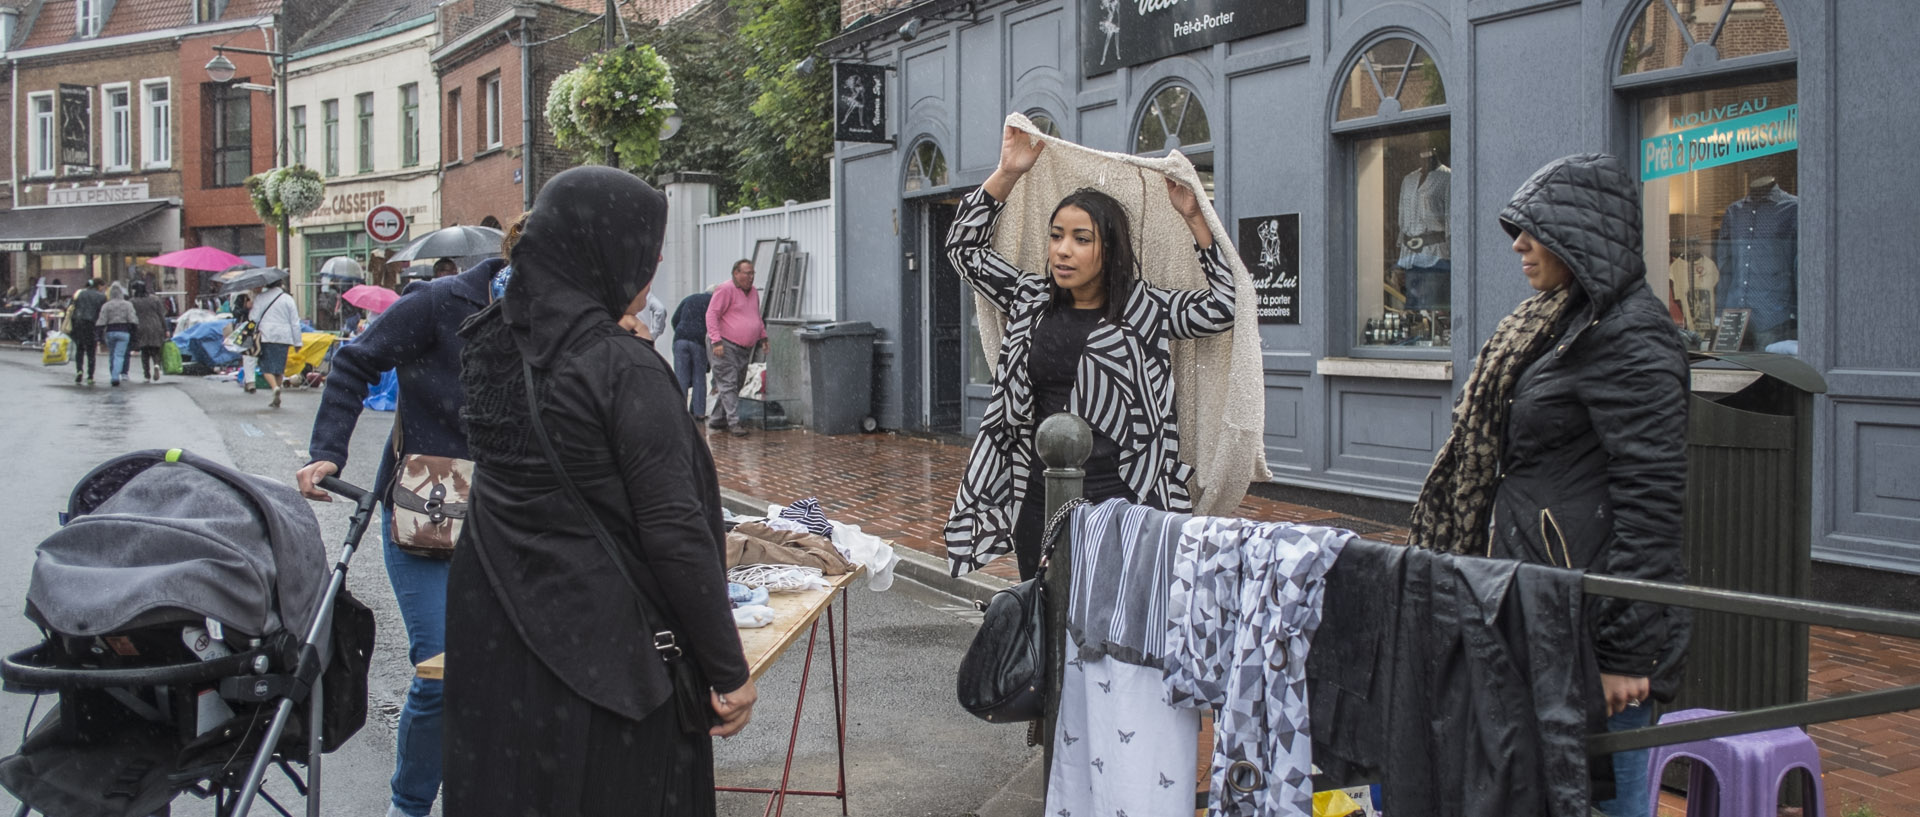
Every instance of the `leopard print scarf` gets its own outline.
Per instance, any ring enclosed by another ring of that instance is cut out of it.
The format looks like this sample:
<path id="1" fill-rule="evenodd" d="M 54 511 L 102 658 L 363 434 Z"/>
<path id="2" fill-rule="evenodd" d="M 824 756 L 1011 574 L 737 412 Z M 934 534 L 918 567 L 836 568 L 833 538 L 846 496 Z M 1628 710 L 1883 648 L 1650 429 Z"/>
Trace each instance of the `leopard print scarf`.
<path id="1" fill-rule="evenodd" d="M 1442 552 L 1483 554 L 1487 550 L 1492 500 L 1497 489 L 1512 394 L 1522 372 L 1552 345 L 1570 300 L 1569 286 L 1528 298 L 1498 325 L 1493 335 L 1482 348 L 1452 412 L 1452 429 L 1424 482 L 1411 519 L 1409 545 Z"/>

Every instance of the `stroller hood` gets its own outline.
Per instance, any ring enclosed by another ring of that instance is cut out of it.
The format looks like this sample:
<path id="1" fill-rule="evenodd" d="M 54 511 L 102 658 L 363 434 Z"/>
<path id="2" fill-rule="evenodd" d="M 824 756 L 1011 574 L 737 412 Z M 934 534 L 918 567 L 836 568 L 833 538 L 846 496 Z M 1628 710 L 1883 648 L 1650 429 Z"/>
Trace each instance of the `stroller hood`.
<path id="1" fill-rule="evenodd" d="M 93 470 L 73 491 L 65 526 L 39 544 L 28 590 L 29 614 L 57 633 L 79 636 L 103 635 L 132 627 L 205 616 L 252 636 L 268 635 L 290 626 L 306 629 L 329 580 L 325 552 L 315 514 L 292 487 L 178 451 L 154 451 L 124 455 Z"/>

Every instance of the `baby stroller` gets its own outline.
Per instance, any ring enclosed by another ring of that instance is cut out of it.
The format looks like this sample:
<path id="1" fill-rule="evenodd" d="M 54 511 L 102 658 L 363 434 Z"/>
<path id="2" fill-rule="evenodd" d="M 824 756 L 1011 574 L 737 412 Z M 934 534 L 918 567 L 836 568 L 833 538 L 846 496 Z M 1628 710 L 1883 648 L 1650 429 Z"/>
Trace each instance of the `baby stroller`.
<path id="1" fill-rule="evenodd" d="M 345 571 L 371 516 L 372 496 L 333 478 L 324 486 L 357 502 L 341 556 L 329 571 L 317 521 L 304 499 L 290 487 L 176 450 L 136 452 L 107 462 L 81 480 L 71 495 L 62 528 L 39 544 L 31 573 L 26 613 L 46 636 L 44 642 L 0 660 L 0 678 L 8 692 L 57 695 L 58 704 L 29 733 L 16 753 L 0 760 L 0 783 L 20 800 L 19 817 L 38 811 L 51 817 L 143 817 L 166 813 L 181 792 L 213 799 L 217 816 L 247 815 L 256 795 L 286 817 L 291 813 L 260 788 L 269 766 L 278 765 L 306 801 L 308 815 L 318 815 L 322 753 L 335 750 L 364 724 L 373 614 L 344 590 Z"/>

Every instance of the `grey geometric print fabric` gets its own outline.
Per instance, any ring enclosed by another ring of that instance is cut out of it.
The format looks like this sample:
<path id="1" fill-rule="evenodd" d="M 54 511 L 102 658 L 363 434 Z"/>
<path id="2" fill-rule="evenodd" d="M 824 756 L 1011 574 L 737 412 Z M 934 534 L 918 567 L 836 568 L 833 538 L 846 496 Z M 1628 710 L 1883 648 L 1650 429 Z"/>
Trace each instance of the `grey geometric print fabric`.
<path id="1" fill-rule="evenodd" d="M 1307 652 L 1321 619 L 1324 576 L 1354 534 L 1343 530 L 1213 517 L 1194 517 L 1184 524 L 1174 560 L 1165 662 L 1165 681 L 1171 706 L 1211 706 L 1217 710 L 1209 817 L 1267 817 L 1309 815 L 1312 807 L 1311 752 L 1306 676 Z"/>
<path id="2" fill-rule="evenodd" d="M 1176 417 L 1169 339 L 1196 339 L 1224 333 L 1234 325 L 1235 295 L 1233 276 L 1218 244 L 1196 253 L 1207 282 L 1206 290 L 1165 290 L 1143 282 L 1131 289 L 1120 322 L 1103 321 L 1089 334 L 1067 409 L 1119 445 L 1119 475 L 1142 504 L 1181 512 L 1194 506 L 1189 487 L 1195 468 L 1180 458 L 1181 436 Z M 992 247 L 994 229 L 1004 206 L 978 189 L 963 199 L 947 238 L 948 254 L 963 278 L 1005 320 L 1006 346 L 1001 350 L 992 393 L 944 532 L 951 572 L 956 576 L 979 568 L 1012 549 L 1012 529 L 1024 502 L 1031 472 L 1040 467 L 1033 440 L 1037 422 L 1028 364 L 1033 330 L 1051 301 L 1046 278 L 1023 273 Z"/>

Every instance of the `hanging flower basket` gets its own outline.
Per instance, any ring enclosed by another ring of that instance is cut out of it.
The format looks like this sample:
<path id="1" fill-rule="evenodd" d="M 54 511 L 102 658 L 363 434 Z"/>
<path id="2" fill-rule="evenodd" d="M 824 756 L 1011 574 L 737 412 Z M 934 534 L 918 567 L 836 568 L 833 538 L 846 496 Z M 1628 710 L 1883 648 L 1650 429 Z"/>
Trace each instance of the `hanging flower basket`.
<path id="1" fill-rule="evenodd" d="M 289 220 L 302 217 L 318 209 L 324 199 L 324 183 L 319 173 L 297 164 L 287 168 L 277 168 L 249 176 L 244 183 L 256 213 L 268 224 L 277 224 L 283 216 Z"/>
<path id="2" fill-rule="evenodd" d="M 581 65 L 557 77 L 550 85 L 544 114 L 559 146 L 589 161 L 602 161 L 606 147 L 613 146 L 619 165 L 633 170 L 651 166 L 660 153 L 660 136 L 673 101 L 674 85 L 670 68 L 651 46 L 629 45 L 588 57 Z"/>

